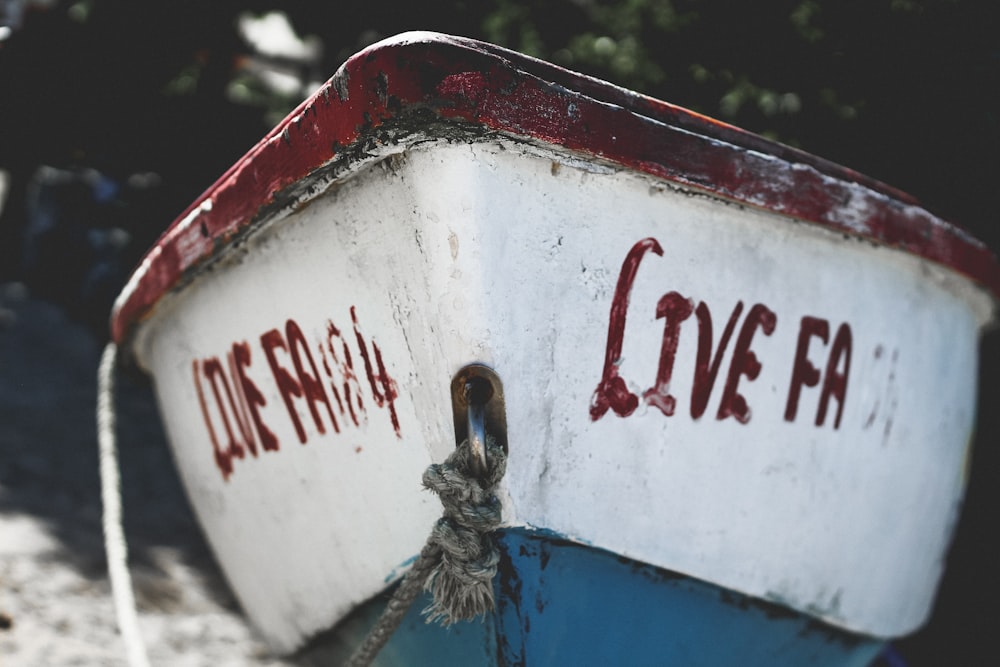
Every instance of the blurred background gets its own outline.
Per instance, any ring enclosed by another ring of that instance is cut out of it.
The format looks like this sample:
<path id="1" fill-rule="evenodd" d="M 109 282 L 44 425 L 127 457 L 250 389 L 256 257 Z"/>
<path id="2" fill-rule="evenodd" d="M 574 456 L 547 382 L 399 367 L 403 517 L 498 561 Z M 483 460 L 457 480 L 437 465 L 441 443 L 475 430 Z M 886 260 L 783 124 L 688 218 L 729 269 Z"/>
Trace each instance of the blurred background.
<path id="1" fill-rule="evenodd" d="M 382 38 L 411 29 L 437 30 L 497 43 L 715 117 L 851 167 L 915 195 L 931 210 L 998 249 L 1000 240 L 1000 3 L 979 0 L 540 0 L 337 2 L 245 0 L 0 0 L 0 344 L 6 345 L 0 366 L 0 511 L 34 512 L 54 521 L 94 521 L 73 513 L 97 503 L 96 455 L 77 453 L 79 464 L 55 469 L 50 461 L 95 446 L 90 431 L 91 391 L 73 387 L 92 383 L 97 351 L 106 338 L 109 305 L 143 252 L 185 207 L 353 53 Z M 909 665 L 998 665 L 1000 550 L 994 537 L 1000 482 L 997 394 L 998 338 L 995 331 L 984 339 L 979 433 L 967 501 L 933 617 L 925 629 L 895 646 Z M 178 506 L 177 543 L 198 541 L 182 496 L 174 487 L 158 492 L 168 507 Z M 63 511 L 42 507 L 43 490 L 27 502 L 31 485 L 74 489 Z M 157 453 L 135 495 L 156 489 L 170 456 Z M 155 411 L 139 405 L 144 441 L 161 448 Z M 53 401 L 62 406 L 60 422 L 73 432 L 71 442 L 38 426 L 51 419 Z M 151 530 L 142 513 L 132 519 L 134 531 Z M 74 372 L 57 359 L 73 348 Z M 131 401 L 149 401 L 136 387 Z"/>

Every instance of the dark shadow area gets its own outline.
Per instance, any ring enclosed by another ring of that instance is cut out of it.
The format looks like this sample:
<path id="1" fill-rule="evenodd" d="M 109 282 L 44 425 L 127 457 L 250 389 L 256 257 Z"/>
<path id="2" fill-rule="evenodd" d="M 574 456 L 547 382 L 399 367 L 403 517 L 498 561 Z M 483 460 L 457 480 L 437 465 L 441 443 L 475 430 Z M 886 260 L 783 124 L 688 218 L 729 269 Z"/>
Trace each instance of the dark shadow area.
<path id="1" fill-rule="evenodd" d="M 9 285 L 0 287 L 0 308 L 4 311 L 0 334 L 0 512 L 32 514 L 45 522 L 53 535 L 67 545 L 63 553 L 77 570 L 90 578 L 103 579 L 107 574 L 101 523 L 101 500 L 95 418 L 97 369 L 100 353 L 99 341 L 82 325 L 69 319 L 64 311 L 48 303 L 30 298 L 20 289 Z M 117 397 L 118 432 L 125 528 L 132 562 L 154 580 L 157 569 L 148 555 L 150 548 L 166 547 L 180 551 L 187 562 L 219 581 L 215 587 L 231 607 L 232 602 L 183 491 L 164 434 L 151 389 L 141 377 L 119 373 Z"/>
<path id="2" fill-rule="evenodd" d="M 930 667 L 943 665 L 988 666 L 997 662 L 997 633 L 1000 628 L 1000 611 L 996 603 L 1000 590 L 1000 540 L 996 539 L 1000 501 L 1000 387 L 997 374 L 1000 369 L 1000 331 L 994 330 L 984 337 L 980 370 L 980 391 L 976 440 L 972 451 L 971 470 L 965 502 L 931 618 L 923 629 L 898 643 L 899 649 L 912 667 Z"/>

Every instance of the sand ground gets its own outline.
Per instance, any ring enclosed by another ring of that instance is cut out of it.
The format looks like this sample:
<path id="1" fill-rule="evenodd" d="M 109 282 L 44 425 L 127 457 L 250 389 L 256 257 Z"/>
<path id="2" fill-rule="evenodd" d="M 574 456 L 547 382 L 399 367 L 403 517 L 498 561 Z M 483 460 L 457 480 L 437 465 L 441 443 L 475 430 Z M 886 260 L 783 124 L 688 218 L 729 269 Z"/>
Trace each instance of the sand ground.
<path id="1" fill-rule="evenodd" d="M 94 426 L 95 376 L 101 345 L 86 329 L 68 320 L 59 308 L 31 299 L 18 285 L 0 286 L 0 667 L 116 666 L 125 664 L 123 645 L 117 630 L 102 541 L 97 449 Z M 293 664 L 273 657 L 242 616 L 209 551 L 181 490 L 148 387 L 123 377 L 118 397 L 125 519 L 141 626 L 153 664 L 177 666 L 280 666 Z"/>

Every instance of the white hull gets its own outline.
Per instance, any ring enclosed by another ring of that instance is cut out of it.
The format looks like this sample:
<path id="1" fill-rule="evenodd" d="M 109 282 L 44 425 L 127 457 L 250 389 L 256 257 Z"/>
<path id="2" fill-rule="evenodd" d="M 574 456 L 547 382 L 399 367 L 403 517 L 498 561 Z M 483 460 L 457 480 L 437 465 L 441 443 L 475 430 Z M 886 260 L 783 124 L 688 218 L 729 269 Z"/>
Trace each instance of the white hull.
<path id="1" fill-rule="evenodd" d="M 296 205 L 277 212 L 181 291 L 162 299 L 132 339 L 135 357 L 152 376 L 181 474 L 200 520 L 243 606 L 273 646 L 291 651 L 400 576 L 441 512 L 438 501 L 420 487 L 421 472 L 455 447 L 449 384 L 460 367 L 479 361 L 495 369 L 504 382 L 510 456 L 502 493 L 506 525 L 533 527 L 780 604 L 866 636 L 895 637 L 916 629 L 928 615 L 962 497 L 975 402 L 978 333 L 991 314 L 990 295 L 948 268 L 871 242 L 533 141 L 491 137 L 469 144 L 415 137 L 356 162 L 349 171 L 314 183 Z M 205 204 L 181 223 L 194 231 L 212 208 Z"/>

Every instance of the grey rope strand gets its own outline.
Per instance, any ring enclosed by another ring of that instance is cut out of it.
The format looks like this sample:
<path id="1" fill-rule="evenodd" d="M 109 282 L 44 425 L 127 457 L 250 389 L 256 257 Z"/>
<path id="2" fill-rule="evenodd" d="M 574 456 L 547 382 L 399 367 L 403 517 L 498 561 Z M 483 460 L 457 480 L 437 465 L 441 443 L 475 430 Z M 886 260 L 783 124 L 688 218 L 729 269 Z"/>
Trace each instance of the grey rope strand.
<path id="1" fill-rule="evenodd" d="M 149 663 L 144 642 L 138 624 L 138 617 L 127 562 L 127 550 L 122 521 L 122 504 L 120 484 L 120 475 L 115 434 L 116 423 L 114 407 L 114 379 L 117 351 L 115 343 L 109 343 L 105 348 L 101 358 L 98 374 L 97 420 L 102 506 L 102 521 L 112 595 L 119 628 L 125 645 L 128 664 L 132 667 L 148 667 Z"/>
<path id="2" fill-rule="evenodd" d="M 446 626 L 461 620 L 470 620 L 494 608 L 492 581 L 497 571 L 499 555 L 492 533 L 501 524 L 500 504 L 493 491 L 506 470 L 506 452 L 488 435 L 486 449 L 488 466 L 482 479 L 475 478 L 473 457 L 468 441 L 463 442 L 442 464 L 432 464 L 424 473 L 423 484 L 439 495 L 444 507 L 443 516 L 435 525 L 418 558 L 397 589 L 379 619 L 347 663 L 348 667 L 367 667 L 391 637 L 422 590 L 430 591 L 434 600 L 424 612 L 428 622 L 440 621 Z"/>

